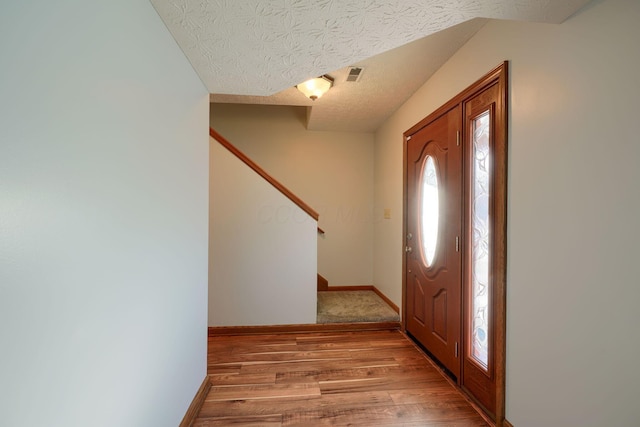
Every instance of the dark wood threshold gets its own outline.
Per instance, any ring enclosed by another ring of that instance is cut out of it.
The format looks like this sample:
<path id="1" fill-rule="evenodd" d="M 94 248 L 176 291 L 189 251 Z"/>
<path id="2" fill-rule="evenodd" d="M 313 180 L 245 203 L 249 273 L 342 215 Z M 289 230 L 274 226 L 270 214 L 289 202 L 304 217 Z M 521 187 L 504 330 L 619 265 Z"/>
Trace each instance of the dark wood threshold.
<path id="1" fill-rule="evenodd" d="M 232 144 L 216 131 L 210 128 L 210 136 L 220 143 L 223 146 L 257 173 L 289 199 L 317 221 L 320 215 L 313 209 L 282 184 L 272 177 L 263 169 Z"/>
<path id="2" fill-rule="evenodd" d="M 400 313 L 399 307 L 395 304 L 385 295 L 378 289 L 374 286 L 370 285 L 360 285 L 356 286 L 329 286 L 327 291 L 352 291 L 367 290 L 375 292 L 378 296 L 386 302 L 396 313 Z"/>
<path id="3" fill-rule="evenodd" d="M 461 387 L 450 377 L 445 369 L 441 365 L 434 361 L 430 355 L 424 351 L 424 349 L 415 341 L 413 337 L 409 335 L 405 331 L 400 331 L 427 360 L 433 367 L 437 369 L 449 384 L 455 388 L 474 409 L 484 420 L 490 427 L 496 427 L 495 421 L 490 418 L 485 412 L 468 394 L 465 390 Z"/>
<path id="4" fill-rule="evenodd" d="M 208 337 L 232 335 L 252 335 L 282 333 L 326 332 L 349 331 L 397 330 L 400 330 L 400 322 L 361 322 L 359 323 L 338 323 L 316 324 L 278 325 L 242 326 L 230 326 L 208 327 Z"/>
<path id="5" fill-rule="evenodd" d="M 208 374 L 204 379 L 201 385 L 195 395 L 194 398 L 180 424 L 179 427 L 191 427 L 196 419 L 205 401 L 205 399 L 211 387 L 211 383 Z"/>

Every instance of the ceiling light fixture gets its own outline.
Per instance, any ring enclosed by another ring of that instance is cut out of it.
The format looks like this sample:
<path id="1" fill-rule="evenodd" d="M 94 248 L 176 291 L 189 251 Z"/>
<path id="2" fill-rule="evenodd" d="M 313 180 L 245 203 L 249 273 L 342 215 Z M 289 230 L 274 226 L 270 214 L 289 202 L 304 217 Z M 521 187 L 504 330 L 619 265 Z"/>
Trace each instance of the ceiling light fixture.
<path id="1" fill-rule="evenodd" d="M 313 101 L 323 96 L 332 86 L 334 79 L 327 75 L 324 75 L 319 77 L 308 80 L 296 86 L 298 90 Z"/>

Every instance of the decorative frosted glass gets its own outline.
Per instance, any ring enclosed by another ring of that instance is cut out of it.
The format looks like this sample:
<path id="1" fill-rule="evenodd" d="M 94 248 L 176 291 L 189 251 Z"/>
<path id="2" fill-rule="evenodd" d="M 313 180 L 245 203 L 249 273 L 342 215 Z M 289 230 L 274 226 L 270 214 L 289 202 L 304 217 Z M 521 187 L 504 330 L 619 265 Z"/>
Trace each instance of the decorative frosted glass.
<path id="1" fill-rule="evenodd" d="M 425 162 L 423 167 L 421 183 L 422 192 L 421 197 L 421 236 L 422 252 L 424 261 L 427 266 L 431 266 L 436 253 L 438 232 L 439 214 L 438 177 L 434 159 L 430 156 L 426 156 Z"/>
<path id="2" fill-rule="evenodd" d="M 489 239 L 490 153 L 490 115 L 488 110 L 474 119 L 472 126 L 473 174 L 471 213 L 472 237 L 471 271 L 472 275 L 472 335 L 471 356 L 485 368 L 488 368 L 488 324 L 490 316 L 489 297 L 489 277 L 490 243 Z"/>

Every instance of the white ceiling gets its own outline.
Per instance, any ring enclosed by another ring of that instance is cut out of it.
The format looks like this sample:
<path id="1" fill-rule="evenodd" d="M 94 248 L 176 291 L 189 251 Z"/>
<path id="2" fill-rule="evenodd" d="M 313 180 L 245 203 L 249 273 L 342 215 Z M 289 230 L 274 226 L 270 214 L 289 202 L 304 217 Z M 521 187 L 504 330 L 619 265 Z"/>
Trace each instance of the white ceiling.
<path id="1" fill-rule="evenodd" d="M 419 87 L 489 19 L 505 19 L 560 23 L 590 0 L 273 0 L 150 0 L 212 95 L 212 102 L 308 106 L 308 129 L 320 130 L 372 131 Z M 335 78 L 334 87 L 322 98 L 314 102 L 307 99 L 292 86 L 305 80 L 323 74 L 328 74 Z M 345 82 L 347 66 L 360 65 L 365 69 L 358 83 Z"/>

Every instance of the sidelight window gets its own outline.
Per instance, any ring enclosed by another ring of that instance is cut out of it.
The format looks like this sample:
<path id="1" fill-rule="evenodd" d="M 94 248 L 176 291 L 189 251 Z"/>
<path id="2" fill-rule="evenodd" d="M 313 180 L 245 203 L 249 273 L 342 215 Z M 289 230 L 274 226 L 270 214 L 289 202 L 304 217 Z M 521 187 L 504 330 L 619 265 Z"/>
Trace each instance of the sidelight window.
<path id="1" fill-rule="evenodd" d="M 489 213 L 491 161 L 490 150 L 490 112 L 486 111 L 472 120 L 472 164 L 471 207 L 471 292 L 472 296 L 471 319 L 472 323 L 471 356 L 485 368 L 488 368 L 488 340 L 490 312 L 489 296 L 490 227 Z"/>

